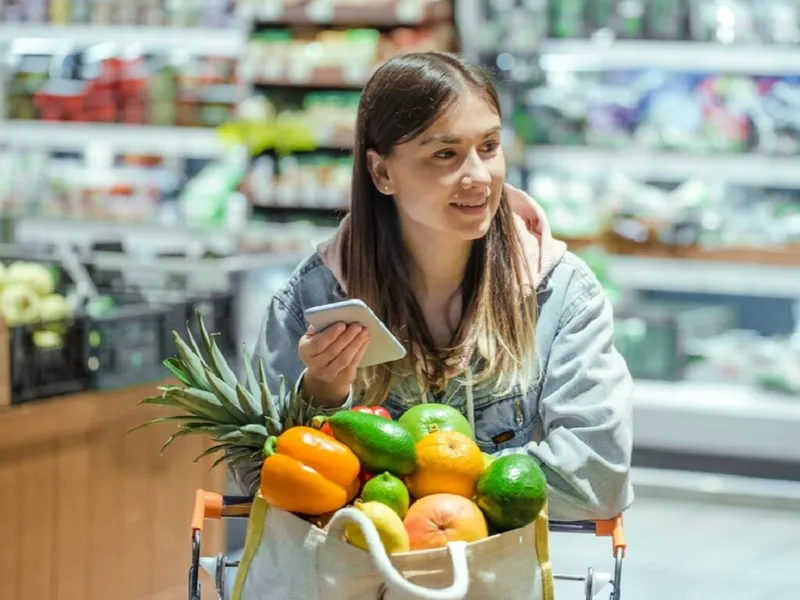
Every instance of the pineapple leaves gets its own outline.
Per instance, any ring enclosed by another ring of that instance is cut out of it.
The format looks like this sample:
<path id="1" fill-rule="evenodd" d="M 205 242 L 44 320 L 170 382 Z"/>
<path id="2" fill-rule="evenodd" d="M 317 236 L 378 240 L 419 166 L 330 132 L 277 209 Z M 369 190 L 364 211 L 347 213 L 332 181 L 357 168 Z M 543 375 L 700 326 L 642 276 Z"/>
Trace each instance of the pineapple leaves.
<path id="1" fill-rule="evenodd" d="M 197 463 L 203 459 L 229 447 L 227 444 L 218 444 L 209 447 L 195 458 L 193 462 Z"/>
<path id="2" fill-rule="evenodd" d="M 263 414 L 261 413 L 260 404 L 241 384 L 237 383 L 236 386 L 236 390 L 237 398 L 242 409 L 246 413 L 249 418 L 250 422 L 259 423 L 263 421 Z"/>
<path id="3" fill-rule="evenodd" d="M 171 372 L 173 376 L 186 386 L 192 387 L 196 387 L 195 382 L 183 371 L 183 365 L 179 359 L 175 357 L 171 357 L 163 361 L 164 366 Z"/>
<path id="4" fill-rule="evenodd" d="M 247 415 L 243 411 L 239 403 L 235 390 L 229 386 L 215 375 L 207 366 L 205 373 L 210 388 L 222 404 L 224 408 L 230 415 L 233 419 L 242 424 L 246 424 L 251 422 Z"/>
<path id="5" fill-rule="evenodd" d="M 225 454 L 216 459 L 214 463 L 209 468 L 209 472 L 221 463 L 226 461 L 230 463 L 245 460 L 256 460 L 258 455 L 259 454 L 250 449 L 245 448 L 245 449 L 236 450 Z"/>
<path id="6" fill-rule="evenodd" d="M 279 393 L 278 395 L 280 404 L 282 405 L 278 408 L 281 412 L 285 412 L 287 409 L 288 400 L 286 395 L 285 384 L 285 378 L 283 374 L 279 374 Z"/>
<path id="7" fill-rule="evenodd" d="M 247 387 L 248 391 L 254 396 L 258 396 L 260 392 L 259 388 L 253 368 L 252 363 L 253 358 L 248 349 L 246 343 L 242 348 L 242 358 L 245 372 Z"/>
<path id="8" fill-rule="evenodd" d="M 173 336 L 177 350 L 191 378 L 194 383 L 193 387 L 208 388 L 208 382 L 205 373 L 205 366 L 201 358 L 198 354 L 194 354 L 187 344 L 183 340 L 177 332 L 173 331 Z"/>
<path id="9" fill-rule="evenodd" d="M 171 435 L 169 437 L 163 445 L 160 451 L 161 455 L 178 437 L 189 435 L 193 433 L 192 429 L 182 427 Z"/>
<path id="10" fill-rule="evenodd" d="M 230 421 L 231 416 L 227 409 L 214 394 L 199 389 L 191 388 L 166 393 L 167 396 L 173 398 L 177 404 L 196 415 L 207 417 L 211 421 L 225 423 Z"/>
<path id="11" fill-rule="evenodd" d="M 274 402 L 271 394 L 266 383 L 266 378 L 263 360 L 259 359 L 259 386 L 261 394 L 261 402 L 262 412 L 265 417 L 267 422 L 273 421 L 279 423 L 281 422 L 278 410 Z M 280 433 L 281 429 L 277 431 Z"/>
<path id="12" fill-rule="evenodd" d="M 246 447 L 260 451 L 263 447 L 267 437 L 263 434 L 267 431 L 263 426 L 253 426 L 261 429 L 259 430 L 247 430 L 248 425 L 242 428 L 214 439 L 216 442 L 224 443 L 229 446 L 239 446 Z"/>
<path id="13" fill-rule="evenodd" d="M 126 431 L 126 435 L 145 428 L 149 426 L 164 423 L 178 422 L 187 423 L 209 425 L 213 426 L 213 423 L 203 418 L 190 415 L 174 415 L 176 416 L 171 416 L 154 419 L 143 423 Z"/>
<path id="14" fill-rule="evenodd" d="M 224 381 L 229 387 L 235 387 L 238 382 L 235 373 L 231 370 L 213 338 L 206 329 L 200 310 L 195 310 L 196 315 L 204 346 L 207 354 L 211 369 L 215 375 Z"/>
<path id="15" fill-rule="evenodd" d="M 269 436 L 270 435 L 268 431 L 265 426 L 261 425 L 253 424 L 249 424 L 251 425 L 246 425 L 240 428 L 240 431 L 250 435 L 254 436 L 259 439 L 259 446 L 261 447 Z"/>

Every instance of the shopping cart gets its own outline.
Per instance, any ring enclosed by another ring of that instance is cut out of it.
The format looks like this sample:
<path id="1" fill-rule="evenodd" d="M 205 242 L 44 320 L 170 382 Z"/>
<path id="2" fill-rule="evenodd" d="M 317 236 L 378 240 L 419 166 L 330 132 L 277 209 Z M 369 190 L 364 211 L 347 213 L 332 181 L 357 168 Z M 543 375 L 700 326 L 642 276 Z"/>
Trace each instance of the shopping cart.
<path id="1" fill-rule="evenodd" d="M 209 520 L 248 518 L 251 506 L 252 498 L 239 496 L 226 496 L 201 490 L 196 491 L 195 504 L 191 524 L 192 546 L 192 561 L 189 573 L 189 600 L 201 600 L 200 571 L 205 570 L 214 580 L 218 600 L 226 600 L 226 575 L 227 569 L 239 567 L 239 561 L 232 561 L 222 554 L 209 558 L 201 558 L 201 540 L 204 521 Z M 610 600 L 621 600 L 621 588 L 622 565 L 626 550 L 622 516 L 607 521 L 565 522 L 551 521 L 549 527 L 551 532 L 564 533 L 592 533 L 599 537 L 612 537 L 613 555 L 615 563 L 613 575 L 588 569 L 587 575 L 554 575 L 554 579 L 558 580 L 584 583 L 585 600 L 592 600 L 609 585 L 611 586 Z"/>

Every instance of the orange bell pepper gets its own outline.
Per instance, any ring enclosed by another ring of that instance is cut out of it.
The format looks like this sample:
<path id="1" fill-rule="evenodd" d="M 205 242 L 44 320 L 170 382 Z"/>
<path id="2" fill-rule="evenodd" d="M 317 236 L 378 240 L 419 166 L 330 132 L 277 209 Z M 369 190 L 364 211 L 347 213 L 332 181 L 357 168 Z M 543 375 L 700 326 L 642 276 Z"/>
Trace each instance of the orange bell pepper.
<path id="1" fill-rule="evenodd" d="M 279 436 L 268 438 L 264 448 L 265 459 L 262 466 L 260 490 L 263 497 L 270 505 L 286 511 L 305 515 L 316 516 L 335 511 L 344 506 L 350 499 L 355 481 L 358 477 L 360 470 L 359 460 L 347 446 L 315 429 L 303 426 L 297 426 L 287 430 Z"/>

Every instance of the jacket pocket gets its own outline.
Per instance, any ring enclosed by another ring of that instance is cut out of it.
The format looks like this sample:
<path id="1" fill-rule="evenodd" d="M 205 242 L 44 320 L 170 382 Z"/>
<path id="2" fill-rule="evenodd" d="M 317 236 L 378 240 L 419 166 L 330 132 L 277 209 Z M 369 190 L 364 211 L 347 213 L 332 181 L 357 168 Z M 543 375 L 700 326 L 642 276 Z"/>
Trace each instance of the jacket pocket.
<path id="1" fill-rule="evenodd" d="M 475 432 L 476 442 L 483 452 L 491 454 L 505 449 L 521 447 L 533 440 L 535 421 L 528 408 L 526 399 L 523 394 L 508 396 L 475 409 Z"/>

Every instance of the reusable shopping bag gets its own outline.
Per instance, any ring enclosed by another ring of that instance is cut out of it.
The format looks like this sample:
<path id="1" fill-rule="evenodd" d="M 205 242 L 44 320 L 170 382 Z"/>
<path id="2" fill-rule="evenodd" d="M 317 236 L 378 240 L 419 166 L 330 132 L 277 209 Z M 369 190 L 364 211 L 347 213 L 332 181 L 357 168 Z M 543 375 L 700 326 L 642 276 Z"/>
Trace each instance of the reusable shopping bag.
<path id="1" fill-rule="evenodd" d="M 232 600 L 511 600 L 553 600 L 553 580 L 549 557 L 549 535 L 546 506 L 538 520 L 524 528 L 497 535 L 473 543 L 451 542 L 447 548 L 412 552 L 387 556 L 374 526 L 364 514 L 353 508 L 343 508 L 334 515 L 325 530 L 294 515 L 270 506 L 259 494 L 254 500 L 249 520 L 244 550 L 233 588 Z M 344 525 L 353 521 L 362 529 L 369 547 L 368 553 L 342 540 Z"/>

